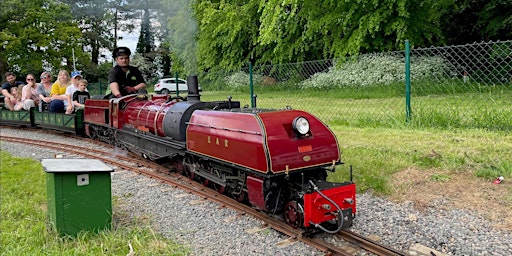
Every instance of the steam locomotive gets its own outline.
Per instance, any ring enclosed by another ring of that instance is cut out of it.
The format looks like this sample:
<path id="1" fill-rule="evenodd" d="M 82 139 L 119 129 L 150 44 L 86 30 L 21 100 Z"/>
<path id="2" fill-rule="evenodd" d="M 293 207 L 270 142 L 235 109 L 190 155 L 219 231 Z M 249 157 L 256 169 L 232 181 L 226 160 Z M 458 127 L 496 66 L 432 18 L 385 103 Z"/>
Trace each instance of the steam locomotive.
<path id="1" fill-rule="evenodd" d="M 352 180 L 339 183 L 326 181 L 328 172 L 334 172 L 337 165 L 342 164 L 338 142 L 332 131 L 316 117 L 304 111 L 290 109 L 276 110 L 240 107 L 240 102 L 231 100 L 206 102 L 200 100 L 197 77 L 192 76 L 187 79 L 189 89 L 187 99 L 165 95 L 132 95 L 111 99 L 88 99 L 83 114 L 83 125 L 80 129 L 89 137 L 138 153 L 149 160 L 169 164 L 177 172 L 262 211 L 282 216 L 290 226 L 312 232 L 320 231 L 334 233 L 351 226 L 356 213 L 356 188 Z"/>

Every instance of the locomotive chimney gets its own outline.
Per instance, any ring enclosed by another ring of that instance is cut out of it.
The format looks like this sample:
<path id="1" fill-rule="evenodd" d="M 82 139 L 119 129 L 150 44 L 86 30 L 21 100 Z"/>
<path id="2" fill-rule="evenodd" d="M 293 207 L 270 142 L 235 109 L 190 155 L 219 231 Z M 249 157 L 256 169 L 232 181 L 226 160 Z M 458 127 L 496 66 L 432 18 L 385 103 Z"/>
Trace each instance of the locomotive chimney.
<path id="1" fill-rule="evenodd" d="M 190 101 L 200 101 L 199 87 L 198 82 L 198 77 L 196 76 L 189 76 L 187 77 L 188 93 L 187 100 Z"/>

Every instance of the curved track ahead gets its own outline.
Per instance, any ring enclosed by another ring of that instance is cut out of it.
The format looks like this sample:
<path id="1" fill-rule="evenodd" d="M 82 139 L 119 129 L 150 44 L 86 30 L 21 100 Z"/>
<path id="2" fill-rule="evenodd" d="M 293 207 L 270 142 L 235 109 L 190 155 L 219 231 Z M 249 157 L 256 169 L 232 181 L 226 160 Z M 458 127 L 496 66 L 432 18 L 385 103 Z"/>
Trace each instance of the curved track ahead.
<path id="1" fill-rule="evenodd" d="M 112 147 L 107 148 L 104 143 L 100 143 L 82 138 L 77 138 L 86 140 L 90 143 L 95 143 L 103 146 L 97 149 L 60 143 L 37 140 L 29 140 L 23 138 L 0 136 L 0 140 L 17 143 L 22 143 L 26 145 L 59 150 L 63 148 L 68 148 L 69 153 L 100 160 L 122 169 L 142 174 L 158 181 L 197 195 L 201 198 L 219 203 L 223 207 L 228 207 L 237 211 L 242 215 L 247 214 L 264 222 L 266 226 L 276 230 L 290 237 L 289 240 L 298 240 L 322 251 L 327 255 L 353 255 L 344 249 L 328 243 L 320 239 L 312 237 L 304 236 L 302 231 L 293 228 L 282 221 L 260 212 L 231 198 L 225 196 L 196 182 L 194 182 L 183 176 L 176 173 L 171 173 L 168 168 L 162 166 L 139 157 L 126 151 L 120 152 Z M 349 231 L 342 231 L 337 235 L 353 244 L 377 255 L 405 255 L 404 253 L 387 246 L 378 243 Z"/>

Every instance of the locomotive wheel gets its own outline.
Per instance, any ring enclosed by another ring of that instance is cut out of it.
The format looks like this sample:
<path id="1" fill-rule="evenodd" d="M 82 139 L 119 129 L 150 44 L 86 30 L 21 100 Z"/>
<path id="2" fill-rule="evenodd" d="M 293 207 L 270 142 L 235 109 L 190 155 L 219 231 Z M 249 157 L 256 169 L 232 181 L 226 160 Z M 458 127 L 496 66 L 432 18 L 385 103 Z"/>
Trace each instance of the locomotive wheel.
<path id="1" fill-rule="evenodd" d="M 213 189 L 215 189 L 218 193 L 222 194 L 224 193 L 226 188 L 224 187 L 226 186 L 222 186 L 218 184 L 213 183 L 215 184 L 212 185 Z"/>
<path id="2" fill-rule="evenodd" d="M 190 180 L 194 180 L 195 176 L 195 173 L 189 169 L 192 167 L 190 167 L 193 163 L 193 158 L 189 157 L 185 157 L 183 160 L 183 175 L 187 176 Z"/>
<path id="3" fill-rule="evenodd" d="M 172 166 L 172 170 L 173 168 L 177 174 L 183 175 L 185 170 L 183 169 L 185 169 L 182 163 L 183 162 L 174 161 L 176 162 L 173 162 L 171 166 Z"/>
<path id="4" fill-rule="evenodd" d="M 218 184 L 214 182 L 212 182 L 211 185 L 211 187 L 221 194 L 223 194 L 225 191 L 226 187 Z M 212 170 L 213 174 L 220 179 L 222 179 L 222 177 L 219 171 L 213 170 L 211 167 L 208 169 Z"/>
<path id="5" fill-rule="evenodd" d="M 203 186 L 208 187 L 210 181 L 208 179 L 201 177 L 200 179 L 200 183 L 201 182 Z"/>
<path id="6" fill-rule="evenodd" d="M 298 207 L 298 205 L 296 201 L 290 201 L 285 207 L 284 213 L 284 217 L 288 225 L 292 226 L 294 228 L 298 228 L 302 227 L 304 218 L 303 213 Z"/>
<path id="7" fill-rule="evenodd" d="M 190 180 L 195 180 L 196 175 L 195 174 L 195 173 L 189 170 L 187 170 L 187 175 Z"/>
<path id="8" fill-rule="evenodd" d="M 239 202 L 244 202 L 246 198 L 246 193 L 242 191 L 240 195 L 236 197 L 236 200 Z"/>

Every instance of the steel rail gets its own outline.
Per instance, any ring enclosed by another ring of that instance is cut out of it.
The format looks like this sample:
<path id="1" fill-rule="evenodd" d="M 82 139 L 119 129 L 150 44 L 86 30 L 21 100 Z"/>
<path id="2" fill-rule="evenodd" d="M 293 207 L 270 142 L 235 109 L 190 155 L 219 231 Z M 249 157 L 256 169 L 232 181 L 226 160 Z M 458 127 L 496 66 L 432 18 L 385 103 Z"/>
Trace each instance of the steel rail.
<path id="1" fill-rule="evenodd" d="M 0 140 L 24 144 L 28 146 L 34 146 L 56 150 L 62 150 L 65 148 L 67 153 L 74 154 L 101 160 L 117 167 L 144 175 L 155 180 L 194 194 L 200 197 L 220 204 L 224 207 L 228 207 L 236 211 L 241 215 L 247 214 L 257 219 L 262 221 L 268 226 L 277 231 L 290 237 L 291 239 L 300 241 L 313 247 L 325 253 L 325 255 L 336 255 L 347 256 L 352 254 L 341 248 L 317 238 L 305 236 L 302 230 L 295 229 L 283 222 L 269 215 L 256 210 L 249 206 L 241 203 L 212 189 L 208 188 L 181 175 L 176 173 L 171 173 L 168 169 L 163 166 L 141 158 L 137 157 L 133 154 L 126 152 L 126 157 L 118 152 L 110 152 L 105 149 L 94 149 L 87 147 L 55 142 L 49 143 L 46 141 L 31 139 L 12 137 L 0 135 Z M 359 235 L 349 231 L 341 231 L 337 236 L 366 250 L 379 255 L 392 256 L 405 254 L 387 246 L 379 244 L 366 237 Z"/>

